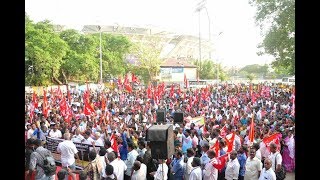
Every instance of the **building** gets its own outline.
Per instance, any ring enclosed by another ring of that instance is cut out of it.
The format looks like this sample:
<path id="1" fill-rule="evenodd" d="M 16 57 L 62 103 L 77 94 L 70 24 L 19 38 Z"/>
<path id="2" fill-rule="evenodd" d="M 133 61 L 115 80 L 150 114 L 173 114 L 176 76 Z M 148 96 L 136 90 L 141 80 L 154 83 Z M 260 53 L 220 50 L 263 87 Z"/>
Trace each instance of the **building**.
<path id="1" fill-rule="evenodd" d="M 178 83 L 180 84 L 184 82 L 184 74 L 188 80 L 193 80 L 197 79 L 197 66 L 190 63 L 185 59 L 178 58 L 180 59 L 172 58 L 166 58 L 168 59 L 164 59 L 163 63 L 160 66 L 160 76 L 159 80 L 169 84 L 170 83 Z"/>

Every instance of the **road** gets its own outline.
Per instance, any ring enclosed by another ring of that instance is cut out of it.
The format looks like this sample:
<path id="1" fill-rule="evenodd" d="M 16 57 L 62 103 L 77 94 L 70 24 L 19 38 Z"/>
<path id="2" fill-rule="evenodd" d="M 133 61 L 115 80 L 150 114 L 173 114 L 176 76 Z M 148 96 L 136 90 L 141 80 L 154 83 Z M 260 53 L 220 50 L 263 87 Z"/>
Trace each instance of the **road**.
<path id="1" fill-rule="evenodd" d="M 286 177 L 285 180 L 295 180 L 295 173 L 286 173 Z"/>

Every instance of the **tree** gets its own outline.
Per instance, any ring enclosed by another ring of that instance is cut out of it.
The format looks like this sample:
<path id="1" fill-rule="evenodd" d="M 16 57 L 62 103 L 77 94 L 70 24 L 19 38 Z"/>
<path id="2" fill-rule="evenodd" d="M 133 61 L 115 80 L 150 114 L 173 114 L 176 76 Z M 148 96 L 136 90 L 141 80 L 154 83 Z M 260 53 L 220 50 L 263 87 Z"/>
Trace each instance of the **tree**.
<path id="1" fill-rule="evenodd" d="M 145 78 L 144 77 L 146 83 L 148 80 L 154 81 L 156 76 L 160 70 L 160 65 L 162 62 L 160 58 L 160 54 L 163 46 L 160 42 L 159 44 L 159 39 L 156 37 L 148 37 L 149 41 L 146 41 L 149 43 L 144 43 L 138 42 L 133 45 L 130 53 L 136 57 L 138 62 L 137 63 L 139 71 L 141 71 L 141 74 L 146 74 L 143 72 L 148 72 L 149 77 Z"/>
<path id="2" fill-rule="evenodd" d="M 227 79 L 227 75 L 224 71 L 220 64 L 217 64 L 215 63 L 211 60 L 202 60 L 202 65 L 200 71 L 199 69 L 199 73 L 200 79 L 216 79 L 217 77 L 218 71 L 219 73 L 219 79 L 223 80 Z M 198 60 L 194 60 L 191 62 L 195 65 L 197 65 L 199 64 Z"/>
<path id="3" fill-rule="evenodd" d="M 60 37 L 68 44 L 69 48 L 66 55 L 63 59 L 64 60 L 61 67 L 61 71 L 63 78 L 66 84 L 68 79 L 73 80 L 83 80 L 81 81 L 91 80 L 98 81 L 99 75 L 99 60 L 96 56 L 98 43 L 96 39 L 89 35 L 84 35 L 79 33 L 75 30 L 70 29 L 64 31 L 60 33 Z"/>
<path id="4" fill-rule="evenodd" d="M 255 16 L 256 22 L 260 27 L 261 29 L 265 28 L 264 24 L 271 24 L 270 28 L 266 30 L 264 40 L 259 46 L 263 50 L 257 54 L 268 54 L 272 55 L 275 59 L 272 63 L 274 70 L 281 69 L 281 71 L 285 70 L 287 74 L 291 75 L 295 74 L 295 0 L 272 0 L 274 1 L 266 0 L 249 0 L 249 3 L 257 8 L 256 17 Z"/>
<path id="5" fill-rule="evenodd" d="M 250 81 L 251 83 L 255 77 L 256 76 L 252 73 L 248 74 L 247 73 L 247 77 Z"/>
<path id="6" fill-rule="evenodd" d="M 245 71 L 247 74 L 254 74 L 256 76 L 262 76 L 264 79 L 268 73 L 268 65 L 266 64 L 262 66 L 257 64 L 251 64 L 253 65 L 248 65 L 240 69 L 240 73 L 241 72 Z"/>
<path id="7" fill-rule="evenodd" d="M 105 73 L 115 76 L 117 76 L 121 74 L 124 74 L 128 72 L 128 64 L 126 58 L 127 54 L 130 52 L 130 48 L 132 44 L 128 39 L 128 38 L 122 35 L 102 34 L 102 51 L 103 69 Z M 98 37 L 98 34 L 95 34 L 96 37 Z"/>
<path id="8" fill-rule="evenodd" d="M 54 83 L 63 84 L 59 79 L 58 80 L 60 67 L 62 63 L 62 59 L 66 54 L 68 47 L 66 43 L 55 33 L 52 26 L 48 20 L 36 23 L 32 22 L 26 14 L 25 19 L 25 73 L 26 79 L 25 83 L 29 85 L 41 85 L 45 86 L 50 84 L 54 82 Z"/>

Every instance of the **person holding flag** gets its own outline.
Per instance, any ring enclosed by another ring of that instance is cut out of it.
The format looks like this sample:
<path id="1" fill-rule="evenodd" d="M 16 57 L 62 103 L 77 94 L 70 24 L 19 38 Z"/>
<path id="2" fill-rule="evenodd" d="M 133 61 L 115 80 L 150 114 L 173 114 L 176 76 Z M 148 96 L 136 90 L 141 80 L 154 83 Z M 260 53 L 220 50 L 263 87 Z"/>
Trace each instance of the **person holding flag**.
<path id="1" fill-rule="evenodd" d="M 218 178 L 218 169 L 212 164 L 217 164 L 218 162 L 216 158 L 216 154 L 214 150 L 210 149 L 212 150 L 208 150 L 206 153 L 210 159 L 209 162 L 206 163 L 204 168 L 203 171 L 203 180 L 217 180 Z"/>

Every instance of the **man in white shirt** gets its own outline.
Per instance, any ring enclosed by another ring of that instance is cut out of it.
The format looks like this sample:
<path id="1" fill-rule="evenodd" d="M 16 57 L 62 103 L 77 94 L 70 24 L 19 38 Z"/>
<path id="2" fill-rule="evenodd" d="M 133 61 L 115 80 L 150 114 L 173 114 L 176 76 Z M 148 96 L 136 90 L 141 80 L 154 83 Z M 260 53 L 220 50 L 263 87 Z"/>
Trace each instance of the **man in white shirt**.
<path id="1" fill-rule="evenodd" d="M 199 157 L 194 157 L 192 163 L 192 167 L 193 167 L 190 174 L 189 180 L 202 180 L 202 171 L 200 165 L 201 167 L 201 162 Z"/>
<path id="2" fill-rule="evenodd" d="M 82 141 L 83 144 L 87 144 L 91 145 L 94 140 L 89 136 L 91 135 L 90 131 L 86 131 L 84 135 L 84 139 Z"/>
<path id="3" fill-rule="evenodd" d="M 113 171 L 117 178 L 117 179 L 122 180 L 124 179 L 124 173 L 127 169 L 127 167 L 123 160 L 119 159 L 121 158 L 116 158 L 116 156 L 114 152 L 112 151 L 113 152 L 109 152 L 107 155 L 108 161 L 109 159 L 109 164 L 113 166 L 114 170 L 115 171 Z"/>
<path id="4" fill-rule="evenodd" d="M 277 145 L 274 143 L 270 143 L 270 152 L 271 152 L 268 158 L 272 161 L 272 167 L 271 167 L 274 172 L 279 171 L 282 165 L 282 155 L 277 150 Z"/>
<path id="5" fill-rule="evenodd" d="M 237 151 L 233 150 L 230 154 L 230 159 L 227 163 L 226 166 L 225 175 L 225 179 L 228 180 L 237 180 L 239 175 L 240 165 L 237 158 Z"/>
<path id="6" fill-rule="evenodd" d="M 245 165 L 245 172 L 244 179 L 247 180 L 258 180 L 262 169 L 262 164 L 261 160 L 260 160 L 255 156 L 256 154 L 256 150 L 253 148 L 251 148 L 249 152 L 249 158 L 247 158 Z"/>
<path id="7" fill-rule="evenodd" d="M 147 150 L 145 147 L 145 142 L 143 141 L 139 141 L 138 143 L 139 149 L 138 147 L 137 151 L 140 157 L 143 157 L 145 153 Z"/>
<path id="8" fill-rule="evenodd" d="M 259 180 L 276 180 L 276 175 L 274 171 L 273 171 L 271 167 L 272 165 L 272 161 L 268 158 L 267 157 L 264 161 L 264 167 L 261 172 L 260 175 Z"/>
<path id="9" fill-rule="evenodd" d="M 58 128 L 57 124 L 54 124 L 53 127 L 54 128 L 50 130 L 48 135 L 50 136 L 48 137 L 57 138 L 62 138 L 62 134 L 60 130 L 58 129 L 56 128 Z"/>
<path id="10" fill-rule="evenodd" d="M 218 178 L 218 169 L 217 169 L 212 165 L 217 163 L 217 159 L 215 158 L 216 154 L 214 150 L 208 150 L 207 152 L 209 160 L 205 165 L 204 169 L 203 170 L 203 180 L 217 180 Z"/>
<path id="11" fill-rule="evenodd" d="M 129 179 L 130 179 L 132 171 L 132 168 L 135 161 L 138 155 L 138 152 L 134 149 L 134 145 L 132 143 L 128 143 L 128 151 L 127 160 L 125 160 L 125 163 L 127 167 L 127 169 L 125 173 L 125 180 L 128 178 Z"/>
<path id="12" fill-rule="evenodd" d="M 192 160 L 193 162 L 195 152 L 194 151 L 192 148 L 188 148 L 190 149 L 187 149 L 187 157 L 188 157 L 187 161 L 184 165 L 184 179 L 189 179 L 190 174 L 192 169 Z"/>
<path id="13" fill-rule="evenodd" d="M 80 134 L 80 130 L 78 127 L 75 131 L 75 136 L 74 134 L 71 140 L 72 141 L 78 143 L 79 143 L 85 138 Z"/>
<path id="14" fill-rule="evenodd" d="M 100 137 L 101 137 L 101 136 L 100 132 L 95 132 L 94 136 L 95 134 L 95 137 L 96 141 L 95 139 L 95 145 L 98 146 L 104 146 L 104 143 Z"/>
<path id="15" fill-rule="evenodd" d="M 144 171 L 145 170 L 141 168 L 141 165 L 142 163 L 138 161 L 135 161 L 133 165 L 133 169 L 132 167 L 133 172 L 131 178 L 131 180 L 146 180 L 146 170 Z"/>
<path id="16" fill-rule="evenodd" d="M 64 133 L 64 141 L 60 142 L 57 147 L 57 152 L 61 154 L 61 161 L 62 167 L 69 168 L 73 170 L 75 170 L 75 155 L 79 160 L 78 151 L 75 145 L 70 139 L 70 133 Z"/>
<path id="17" fill-rule="evenodd" d="M 156 172 L 152 172 L 150 173 L 153 177 L 154 175 L 154 180 L 167 180 L 168 178 L 168 169 L 169 169 L 165 161 L 166 160 L 161 159 L 157 160 L 159 161 L 158 167 Z"/>
<path id="18" fill-rule="evenodd" d="M 102 178 L 106 178 L 107 177 L 105 169 L 106 169 L 106 160 L 105 156 L 107 152 L 105 148 L 104 147 L 100 147 L 99 154 L 100 161 L 102 164 L 102 169 L 103 169 L 100 174 Z"/>
<path id="19" fill-rule="evenodd" d="M 262 158 L 260 148 L 260 143 L 255 143 L 254 142 L 253 147 L 256 151 L 255 152 L 256 155 L 254 156 L 257 157 L 261 162 Z"/>
<path id="20" fill-rule="evenodd" d="M 33 136 L 32 135 L 34 132 L 36 128 L 36 126 L 33 122 L 31 125 L 31 130 L 30 128 L 27 132 L 27 139 L 29 139 Z"/>

